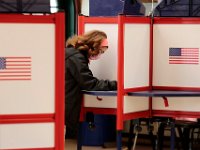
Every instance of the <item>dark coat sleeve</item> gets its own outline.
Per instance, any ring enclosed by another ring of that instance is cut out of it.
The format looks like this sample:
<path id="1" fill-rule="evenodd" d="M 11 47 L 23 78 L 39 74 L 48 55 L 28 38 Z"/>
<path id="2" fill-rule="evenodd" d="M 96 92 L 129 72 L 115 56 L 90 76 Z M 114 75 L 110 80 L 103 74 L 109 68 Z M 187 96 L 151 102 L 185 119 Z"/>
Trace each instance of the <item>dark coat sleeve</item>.
<path id="1" fill-rule="evenodd" d="M 116 81 L 104 80 L 100 80 L 93 76 L 93 75 L 90 69 L 89 68 L 86 58 L 80 53 L 77 54 L 72 56 L 67 59 L 67 64 L 66 62 L 68 69 L 66 70 L 70 71 L 71 75 L 72 75 L 79 85 L 79 87 L 83 90 L 103 90 L 116 90 L 117 88 L 117 83 Z"/>

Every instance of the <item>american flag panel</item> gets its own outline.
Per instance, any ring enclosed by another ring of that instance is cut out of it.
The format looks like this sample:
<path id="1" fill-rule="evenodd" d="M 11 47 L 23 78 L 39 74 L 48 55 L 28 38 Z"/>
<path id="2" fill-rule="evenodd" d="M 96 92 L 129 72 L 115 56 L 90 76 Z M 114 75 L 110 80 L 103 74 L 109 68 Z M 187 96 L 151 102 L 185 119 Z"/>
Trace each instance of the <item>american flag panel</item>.
<path id="1" fill-rule="evenodd" d="M 31 61 L 31 57 L 0 57 L 0 80 L 31 80 Z"/>
<path id="2" fill-rule="evenodd" d="M 199 48 L 169 48 L 169 64 L 199 64 Z"/>

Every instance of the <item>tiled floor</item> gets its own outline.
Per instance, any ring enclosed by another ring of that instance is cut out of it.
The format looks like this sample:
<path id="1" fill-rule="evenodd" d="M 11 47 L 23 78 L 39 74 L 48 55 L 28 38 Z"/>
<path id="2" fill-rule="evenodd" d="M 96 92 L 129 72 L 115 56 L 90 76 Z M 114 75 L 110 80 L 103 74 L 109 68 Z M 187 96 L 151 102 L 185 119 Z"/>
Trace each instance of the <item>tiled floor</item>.
<path id="1" fill-rule="evenodd" d="M 76 140 L 66 140 L 65 145 L 65 150 L 77 150 L 77 144 Z M 114 147 L 108 148 L 99 147 L 89 146 L 84 146 L 83 145 L 82 150 L 116 150 L 116 147 L 112 146 Z M 143 145 L 145 146 L 140 145 L 136 145 L 136 146 L 135 150 L 151 150 L 153 149 L 149 146 Z M 121 149 L 123 150 L 127 150 L 127 148 L 125 147 L 123 148 Z"/>

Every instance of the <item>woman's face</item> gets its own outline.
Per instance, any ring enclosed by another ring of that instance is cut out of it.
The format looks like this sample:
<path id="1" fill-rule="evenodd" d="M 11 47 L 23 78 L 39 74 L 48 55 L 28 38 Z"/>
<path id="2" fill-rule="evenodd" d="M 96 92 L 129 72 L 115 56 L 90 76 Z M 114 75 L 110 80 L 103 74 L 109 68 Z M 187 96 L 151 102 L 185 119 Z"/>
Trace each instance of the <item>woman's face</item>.
<path id="1" fill-rule="evenodd" d="M 105 52 L 108 48 L 108 43 L 107 39 L 104 39 L 101 44 L 99 48 L 99 54 L 98 55 L 90 56 L 91 57 L 88 59 L 93 60 L 99 59 L 102 54 L 105 53 Z"/>

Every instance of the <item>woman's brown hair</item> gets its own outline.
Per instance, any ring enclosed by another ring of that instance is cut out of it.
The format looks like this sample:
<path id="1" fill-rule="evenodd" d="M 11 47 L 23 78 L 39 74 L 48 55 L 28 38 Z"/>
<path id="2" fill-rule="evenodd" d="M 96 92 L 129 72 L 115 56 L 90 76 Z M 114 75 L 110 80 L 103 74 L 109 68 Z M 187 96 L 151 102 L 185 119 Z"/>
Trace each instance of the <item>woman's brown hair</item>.
<path id="1" fill-rule="evenodd" d="M 66 45 L 68 47 L 75 47 L 73 48 L 77 49 L 81 51 L 87 51 L 87 57 L 98 55 L 100 53 L 100 49 L 99 49 L 101 44 L 103 40 L 107 38 L 107 36 L 105 32 L 97 30 L 92 30 L 94 31 L 91 31 L 79 36 L 76 35 L 72 37 L 67 40 Z"/>

